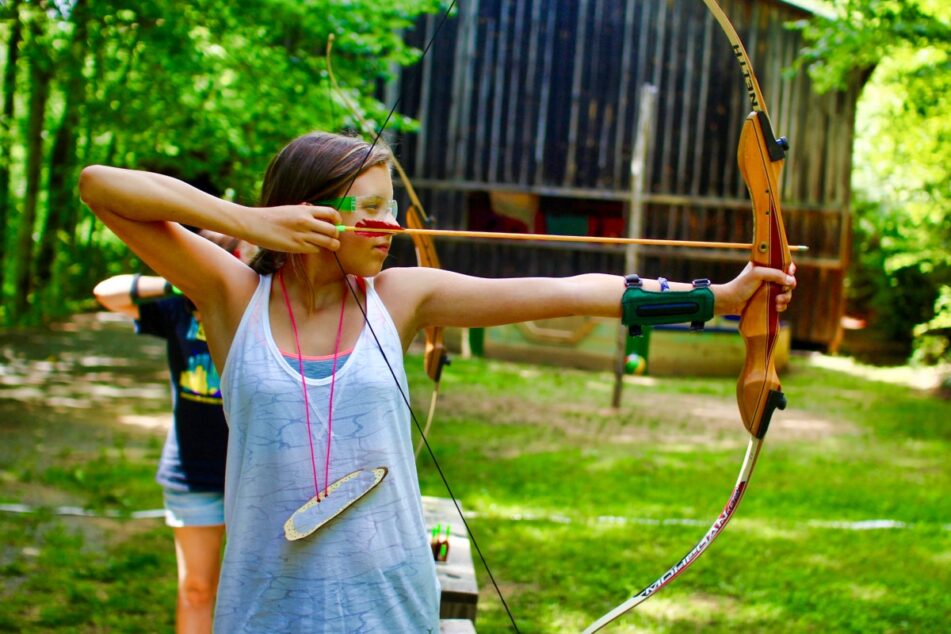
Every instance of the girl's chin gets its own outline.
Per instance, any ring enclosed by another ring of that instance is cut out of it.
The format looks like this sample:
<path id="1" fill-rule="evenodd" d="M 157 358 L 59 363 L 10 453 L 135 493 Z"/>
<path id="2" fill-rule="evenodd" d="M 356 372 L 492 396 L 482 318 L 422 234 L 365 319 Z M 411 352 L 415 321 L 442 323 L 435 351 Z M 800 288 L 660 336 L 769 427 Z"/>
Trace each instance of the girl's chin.
<path id="1" fill-rule="evenodd" d="M 342 262 L 344 268 L 348 274 L 354 275 L 360 277 L 373 277 L 381 272 L 386 256 L 385 254 L 381 254 L 372 262 L 363 261 L 358 264 L 348 265 L 348 262 Z"/>

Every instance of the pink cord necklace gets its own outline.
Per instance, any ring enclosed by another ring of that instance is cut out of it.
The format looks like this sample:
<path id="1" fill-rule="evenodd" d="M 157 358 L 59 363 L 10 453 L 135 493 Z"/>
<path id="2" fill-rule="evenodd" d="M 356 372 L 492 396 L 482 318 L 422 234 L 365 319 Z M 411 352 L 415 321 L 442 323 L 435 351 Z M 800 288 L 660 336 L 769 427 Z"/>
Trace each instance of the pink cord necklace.
<path id="1" fill-rule="evenodd" d="M 311 425 L 309 402 L 303 359 L 298 330 L 284 280 L 282 270 L 278 276 L 293 332 L 304 401 L 305 417 L 310 450 L 315 496 L 319 498 L 328 496 L 329 478 L 329 469 L 331 450 L 333 423 L 333 404 L 337 363 L 342 335 L 347 295 L 343 292 L 340 310 L 332 364 L 330 389 L 328 407 L 328 422 L 327 443 L 325 455 L 324 482 L 324 491 L 321 497 L 318 481 L 316 462 Z"/>
<path id="2" fill-rule="evenodd" d="M 347 304 L 347 295 L 345 291 L 340 304 L 340 319 L 337 323 L 337 336 L 334 345 L 334 359 L 330 374 L 330 397 L 327 406 L 327 453 L 324 463 L 324 489 L 322 494 L 317 479 L 317 459 L 314 454 L 314 438 L 310 428 L 310 400 L 307 396 L 307 381 L 304 375 L 304 357 L 300 348 L 300 337 L 282 271 L 278 276 L 294 336 L 294 344 L 297 350 L 297 367 L 300 374 L 301 388 L 304 394 L 304 418 L 307 422 L 307 439 L 310 444 L 310 466 L 314 476 L 314 497 L 308 500 L 284 522 L 284 537 L 289 541 L 296 541 L 314 533 L 362 499 L 382 482 L 389 470 L 384 466 L 357 469 L 330 483 L 330 449 L 333 436 L 333 414 L 334 392 L 337 376 L 337 358 L 340 354 L 340 341 L 343 337 L 343 319 Z"/>
<path id="3" fill-rule="evenodd" d="M 374 489 L 386 477 L 388 470 L 386 466 L 371 468 L 359 468 L 330 483 L 329 470 L 333 428 L 333 404 L 336 373 L 342 335 L 347 294 L 343 293 L 333 355 L 328 410 L 328 427 L 326 453 L 324 469 L 324 488 L 322 493 L 318 482 L 316 461 L 311 430 L 309 401 L 298 329 L 293 313 L 282 272 L 278 276 L 293 331 L 304 403 L 306 423 L 310 452 L 315 495 L 294 512 L 284 524 L 285 538 L 290 541 L 300 540 L 310 535 L 344 512 Z M 331 499 L 330 494 L 337 492 Z"/>

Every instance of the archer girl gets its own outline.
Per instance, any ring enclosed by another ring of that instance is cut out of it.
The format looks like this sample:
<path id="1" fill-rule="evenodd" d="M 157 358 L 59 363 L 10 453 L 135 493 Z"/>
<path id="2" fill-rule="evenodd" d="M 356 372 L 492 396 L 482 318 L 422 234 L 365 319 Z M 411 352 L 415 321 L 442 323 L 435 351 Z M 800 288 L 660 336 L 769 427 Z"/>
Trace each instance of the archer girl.
<path id="1" fill-rule="evenodd" d="M 165 175 L 98 166 L 84 169 L 79 188 L 84 202 L 152 268 L 194 300 L 203 317 L 211 355 L 221 374 L 221 388 L 229 429 L 225 497 L 226 544 L 215 615 L 216 632 L 439 632 L 439 587 L 424 524 L 411 439 L 403 354 L 420 330 L 428 326 L 481 327 L 570 315 L 619 317 L 624 281 L 620 276 L 589 274 L 566 278 L 483 279 L 431 268 L 384 268 L 392 235 L 339 231 L 335 226 L 376 227 L 396 225 L 388 149 L 354 138 L 314 132 L 292 141 L 275 156 L 264 175 L 260 207 L 247 207 L 215 198 Z M 784 286 L 775 308 L 785 310 L 796 282 L 793 273 L 748 266 L 732 282 L 713 286 L 717 314 L 738 314 L 761 283 L 770 282 Z M 250 267 L 182 227 L 185 223 L 241 238 L 263 249 Z M 310 516 L 336 504 L 341 508 L 335 518 Z M 337 491 L 329 488 L 354 473 L 360 474 Z M 648 290 L 659 290 L 656 281 L 645 281 Z M 671 284 L 672 290 L 687 290 L 689 284 Z"/>

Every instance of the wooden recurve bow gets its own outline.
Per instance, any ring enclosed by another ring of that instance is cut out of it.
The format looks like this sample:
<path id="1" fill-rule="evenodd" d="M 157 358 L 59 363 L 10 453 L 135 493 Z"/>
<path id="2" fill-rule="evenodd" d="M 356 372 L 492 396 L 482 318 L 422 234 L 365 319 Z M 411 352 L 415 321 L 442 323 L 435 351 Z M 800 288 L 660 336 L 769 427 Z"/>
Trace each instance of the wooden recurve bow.
<path id="1" fill-rule="evenodd" d="M 420 433 L 420 444 L 417 448 L 417 455 L 422 444 L 426 444 L 434 464 L 460 517 L 473 548 L 483 563 L 487 574 L 515 631 L 519 631 L 513 615 L 463 512 L 455 495 L 426 438 L 436 405 L 442 368 L 448 362 L 443 341 L 441 327 L 426 328 L 426 353 L 425 368 L 435 385 L 428 418 L 425 429 L 419 422 L 410 404 L 408 394 L 404 392 L 376 334 L 367 318 L 366 310 L 361 304 L 355 288 L 348 282 L 350 292 L 361 309 L 367 326 L 377 345 L 412 419 Z M 372 135 L 367 157 L 380 138 L 387 122 L 400 103 L 400 99 L 396 100 L 380 129 L 375 131 L 372 125 L 363 118 L 359 110 L 337 84 L 332 70 L 331 55 L 333 37 L 331 34 L 327 47 L 327 71 L 332 84 L 364 133 Z M 418 197 L 401 164 L 394 156 L 392 161 L 412 202 L 407 215 L 409 225 L 423 227 L 427 222 L 427 217 Z M 421 266 L 439 267 L 439 261 L 429 236 L 413 236 L 417 257 Z M 423 51 L 424 58 L 455 6 L 455 0 L 450 0 L 434 33 Z M 336 263 L 342 272 L 346 273 L 338 258 Z M 353 185 L 354 177 L 346 191 Z"/>
<path id="2" fill-rule="evenodd" d="M 784 290 L 776 284 L 765 283 L 755 293 L 742 312 L 739 329 L 746 346 L 746 361 L 737 385 L 737 401 L 743 424 L 750 436 L 747 451 L 735 486 L 724 509 L 698 543 L 682 558 L 651 584 L 598 619 L 584 630 L 584 634 L 596 632 L 655 594 L 676 578 L 707 549 L 733 516 L 746 490 L 774 410 L 785 408 L 786 404 L 774 362 L 780 327 L 775 299 Z M 774 136 L 763 96 L 747 52 L 733 26 L 715 0 L 703 0 L 730 41 L 735 56 L 739 63 L 752 108 L 743 125 L 738 146 L 738 164 L 752 200 L 754 232 L 750 260 L 753 266 L 763 266 L 788 271 L 791 261 L 780 205 L 780 175 L 788 145 L 785 140 Z"/>

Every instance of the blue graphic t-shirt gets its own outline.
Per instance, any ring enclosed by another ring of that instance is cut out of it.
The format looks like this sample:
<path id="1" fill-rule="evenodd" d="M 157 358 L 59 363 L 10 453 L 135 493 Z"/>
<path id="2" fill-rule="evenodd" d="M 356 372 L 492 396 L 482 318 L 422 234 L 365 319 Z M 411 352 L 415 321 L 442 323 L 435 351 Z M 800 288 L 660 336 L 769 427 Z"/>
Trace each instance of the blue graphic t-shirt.
<path id="1" fill-rule="evenodd" d="M 172 391 L 174 421 L 166 440 L 155 479 L 164 487 L 178 491 L 223 491 L 228 431 L 222 407 L 219 376 L 210 356 L 201 323 L 192 312 L 183 297 L 174 297 L 140 305 L 140 317 L 136 324 L 138 333 L 158 336 L 167 340 L 167 352 Z"/>

